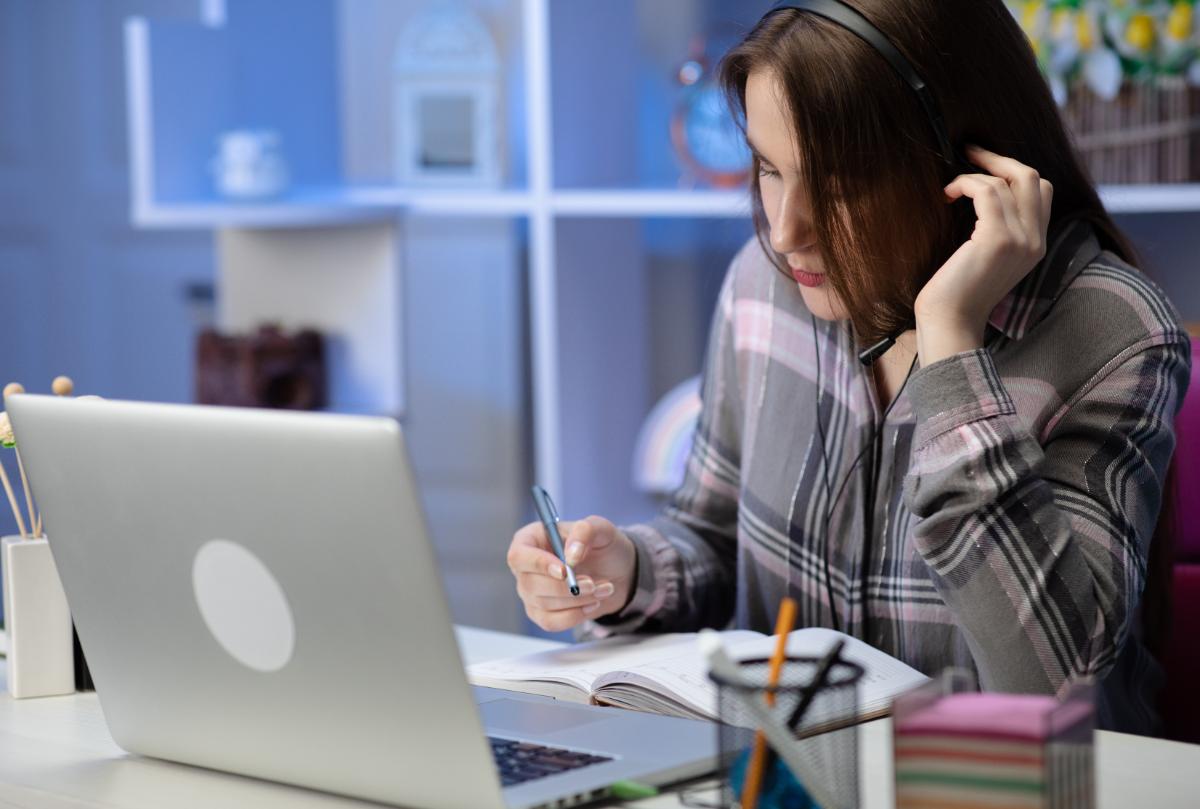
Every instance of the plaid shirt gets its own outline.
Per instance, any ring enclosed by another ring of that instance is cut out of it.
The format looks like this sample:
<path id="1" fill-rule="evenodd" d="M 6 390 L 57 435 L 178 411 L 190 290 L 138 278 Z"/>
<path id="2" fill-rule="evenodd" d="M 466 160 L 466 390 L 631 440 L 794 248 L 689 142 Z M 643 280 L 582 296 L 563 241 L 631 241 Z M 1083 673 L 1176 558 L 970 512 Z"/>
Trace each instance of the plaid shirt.
<path id="1" fill-rule="evenodd" d="M 586 633 L 683 631 L 729 624 L 771 633 L 781 596 L 798 600 L 798 626 L 831 626 L 835 609 L 841 628 L 930 675 L 952 665 L 972 670 L 985 690 L 1054 693 L 1084 674 L 1101 680 L 1100 724 L 1149 733 L 1157 723 L 1151 700 L 1162 674 L 1139 640 L 1134 621 L 1146 575 L 1147 555 L 1174 441 L 1173 422 L 1190 378 L 1190 343 L 1171 304 L 1143 275 L 1100 247 L 1091 226 L 1077 221 L 1053 241 L 1046 257 L 991 314 L 984 349 L 957 354 L 915 371 L 881 429 L 875 469 L 869 452 L 852 472 L 851 465 L 875 434 L 881 412 L 871 373 L 859 363 L 848 324 L 816 320 L 817 344 L 799 289 L 775 270 L 754 239 L 734 258 L 720 295 L 707 353 L 701 416 L 684 483 L 661 514 L 650 523 L 623 527 L 637 547 L 638 579 L 633 599 L 622 612 L 587 625 Z M 814 415 L 817 398 L 827 444 L 824 456 Z M 826 505 L 849 474 L 827 518 Z M 816 391 L 816 351 L 820 356 L 820 392 Z M 833 601 L 826 594 L 827 554 Z"/>

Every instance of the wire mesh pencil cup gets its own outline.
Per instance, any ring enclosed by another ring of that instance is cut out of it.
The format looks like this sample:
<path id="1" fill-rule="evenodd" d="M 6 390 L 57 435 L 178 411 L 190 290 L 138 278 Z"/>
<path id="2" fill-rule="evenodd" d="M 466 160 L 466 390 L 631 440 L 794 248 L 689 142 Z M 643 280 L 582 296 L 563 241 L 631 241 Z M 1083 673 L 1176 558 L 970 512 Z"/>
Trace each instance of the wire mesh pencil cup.
<path id="1" fill-rule="evenodd" d="M 822 686 L 813 693 L 806 711 L 793 726 L 788 723 L 810 689 L 821 660 L 814 657 L 787 657 L 775 687 L 768 685 L 769 660 L 764 658 L 738 661 L 742 683 L 733 683 L 710 671 L 710 677 L 717 685 L 719 786 L 716 806 L 728 809 L 742 808 L 741 798 L 745 780 L 754 768 L 753 753 L 757 729 L 764 726 L 764 716 L 774 720 L 777 745 L 767 744 L 768 755 L 757 794 L 756 809 L 853 809 L 859 802 L 858 749 L 858 686 L 864 671 L 859 665 L 843 660 L 835 661 Z M 768 705 L 768 695 L 773 695 L 773 704 Z"/>

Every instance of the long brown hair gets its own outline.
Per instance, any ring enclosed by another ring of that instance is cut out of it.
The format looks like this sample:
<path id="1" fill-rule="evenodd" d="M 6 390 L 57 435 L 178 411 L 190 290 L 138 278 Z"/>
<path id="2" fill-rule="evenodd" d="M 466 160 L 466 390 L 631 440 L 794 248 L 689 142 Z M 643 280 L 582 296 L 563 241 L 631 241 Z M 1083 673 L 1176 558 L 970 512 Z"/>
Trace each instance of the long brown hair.
<path id="1" fill-rule="evenodd" d="M 940 157 L 932 128 L 914 92 L 873 48 L 839 25 L 811 14 L 788 9 L 766 17 L 721 61 L 721 81 L 730 106 L 745 130 L 745 83 L 752 72 L 769 70 L 778 81 L 797 143 L 797 161 L 812 208 L 813 225 L 830 284 L 846 307 L 860 344 L 867 345 L 913 324 L 913 302 L 927 280 L 971 234 L 976 218 L 969 199 L 947 205 L 942 189 L 955 175 Z M 1032 167 L 1055 187 L 1049 232 L 1054 235 L 1068 220 L 1087 219 L 1094 225 L 1102 245 L 1132 264 L 1137 262 L 1132 247 L 1108 215 L 1069 138 L 1025 35 L 1001 0 L 847 0 L 850 4 L 886 35 L 922 76 L 940 103 L 950 138 L 958 149 L 971 142 Z M 771 249 L 755 159 L 750 178 L 755 227 L 764 251 L 786 275 L 786 262 Z"/>

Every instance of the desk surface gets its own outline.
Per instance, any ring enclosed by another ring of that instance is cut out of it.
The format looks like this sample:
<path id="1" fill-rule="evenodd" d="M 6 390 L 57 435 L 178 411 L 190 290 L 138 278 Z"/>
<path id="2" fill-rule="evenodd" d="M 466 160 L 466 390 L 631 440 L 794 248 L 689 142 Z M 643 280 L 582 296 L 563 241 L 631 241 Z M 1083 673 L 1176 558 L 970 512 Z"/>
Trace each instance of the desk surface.
<path id="1" fill-rule="evenodd" d="M 95 694 L 15 701 L 3 687 L 4 665 L 0 666 L 0 809 L 56 809 L 90 807 L 209 809 L 214 806 L 262 809 L 366 809 L 373 804 L 217 772 L 130 755 L 116 746 L 108 732 Z M 1196 807 L 1200 782 L 1200 747 L 1102 731 L 1097 738 L 1098 805 L 1103 809 L 1126 809 L 1132 805 L 1167 809 Z M 890 722 L 881 720 L 862 725 L 860 761 L 864 808 L 881 809 L 892 806 Z M 559 645 L 553 642 L 466 628 L 459 629 L 460 646 L 468 663 L 534 651 Z M 674 795 L 668 794 L 629 805 L 644 809 L 676 809 L 681 805 Z"/>

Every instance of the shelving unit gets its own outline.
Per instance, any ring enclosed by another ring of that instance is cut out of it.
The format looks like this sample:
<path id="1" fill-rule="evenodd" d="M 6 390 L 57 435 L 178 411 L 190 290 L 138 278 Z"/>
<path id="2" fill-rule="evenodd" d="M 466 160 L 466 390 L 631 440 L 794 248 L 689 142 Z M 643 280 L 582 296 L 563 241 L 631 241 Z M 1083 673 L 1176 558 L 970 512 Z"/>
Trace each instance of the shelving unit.
<path id="1" fill-rule="evenodd" d="M 206 177 L 195 174 L 220 127 L 240 120 L 225 108 L 248 105 L 230 85 L 197 92 L 197 75 L 227 76 L 221 63 L 247 34 L 236 31 L 240 9 L 258 0 L 229 0 L 228 5 L 207 0 L 203 24 L 189 26 L 132 19 L 126 36 L 134 223 L 147 228 L 194 228 L 227 231 L 281 229 L 303 231 L 394 221 L 398 230 L 416 218 L 515 221 L 526 237 L 536 478 L 553 491 L 564 508 L 633 518 L 651 504 L 630 488 L 628 470 L 636 425 L 653 404 L 653 396 L 679 379 L 655 379 L 651 355 L 642 344 L 652 331 L 645 308 L 647 271 L 663 251 L 651 243 L 664 228 L 641 228 L 639 220 L 730 220 L 739 230 L 716 247 L 701 244 L 709 268 L 682 273 L 670 247 L 665 261 L 673 267 L 662 284 L 679 286 L 692 301 L 671 333 L 687 332 L 690 366 L 698 364 L 717 273 L 748 232 L 746 195 L 734 191 L 686 190 L 639 182 L 623 158 L 642 164 L 655 161 L 636 154 L 636 133 L 625 132 L 619 117 L 602 125 L 586 118 L 598 109 L 633 109 L 633 97 L 645 91 L 637 71 L 646 62 L 624 70 L 621 84 L 608 80 L 579 108 L 564 93 L 568 76 L 590 67 L 584 61 L 607 47 L 629 52 L 652 12 L 667 12 L 680 23 L 675 49 L 683 55 L 690 26 L 703 27 L 703 19 L 738 8 L 735 3 L 700 0 L 661 0 L 655 9 L 633 0 L 617 0 L 600 9 L 566 8 L 560 0 L 524 0 L 484 3 L 520 20 L 509 33 L 522 47 L 510 70 L 522 80 L 510 106 L 523 110 L 522 120 L 509 123 L 518 187 L 471 191 L 419 190 L 399 187 L 382 178 L 338 164 L 328 149 L 356 133 L 325 135 L 304 161 L 318 168 L 301 173 L 325 182 L 297 187 L 287 198 L 251 206 L 214 199 Z M 641 322 L 623 334 L 623 368 L 611 367 L 612 339 L 600 346 L 585 337 L 576 349 L 562 354 L 564 324 L 587 321 L 571 307 L 595 308 L 597 293 L 576 298 L 594 272 L 563 273 L 565 260 L 580 268 L 614 260 L 613 239 L 625 239 L 623 283 L 615 284 L 613 270 L 601 270 L 603 292 L 620 289 L 639 303 L 620 306 L 622 317 L 643 308 Z M 577 483 L 564 461 L 567 444 L 583 446 L 600 425 L 613 422 L 613 410 L 581 419 L 579 408 L 563 408 L 562 386 L 578 368 L 610 367 L 612 387 L 623 389 L 620 437 L 609 434 L 612 459 Z M 331 18 L 353 29 L 352 7 L 308 0 L 300 10 L 301 32 Z M 309 44 L 302 72 L 362 71 L 328 47 Z M 314 117 L 343 118 L 343 131 L 357 126 L 335 92 L 325 89 L 305 102 Z M 577 32 L 580 24 L 589 32 L 588 51 L 550 47 Z M 556 128 L 567 131 L 583 129 L 556 158 Z M 580 251 L 577 244 L 559 242 L 562 233 L 604 245 L 597 251 Z M 592 172 L 563 171 L 565 164 L 578 165 L 590 150 Z M 172 110 L 173 98 L 194 99 L 186 115 Z M 664 119 L 639 123 L 640 129 L 664 128 Z M 183 155 L 191 155 L 191 175 L 177 165 Z M 244 59 L 278 73 L 257 54 Z M 382 403 L 380 410 L 394 413 L 396 403 Z M 667 173 L 677 173 L 667 154 Z M 284 128 L 285 144 L 296 138 Z M 561 102 L 556 120 L 553 100 Z"/>
<path id="2" fill-rule="evenodd" d="M 272 38 L 272 55 L 294 67 L 306 94 L 270 100 L 286 143 L 302 143 L 295 195 L 266 205 L 232 205 L 213 198 L 200 168 L 211 151 L 213 134 L 239 118 L 227 111 L 248 106 L 222 59 L 241 52 L 240 69 L 281 75 L 263 54 L 239 50 L 253 33 L 235 31 L 243 7 L 263 18 L 275 13 L 264 0 L 203 0 L 205 22 L 187 29 L 145 20 L 129 22 L 127 44 L 134 222 L 142 226 L 226 230 L 294 229 L 299 237 L 313 228 L 390 227 L 400 256 L 414 222 L 454 222 L 447 234 L 486 233 L 495 255 L 516 256 L 526 280 L 535 478 L 554 494 L 565 514 L 599 513 L 617 520 L 643 517 L 655 504 L 633 489 L 629 472 L 636 429 L 658 395 L 698 368 L 716 287 L 727 261 L 750 234 L 747 199 L 741 191 L 683 190 L 666 132 L 673 97 L 672 68 L 685 57 L 693 32 L 752 24 L 761 8 L 738 0 L 607 0 L 599 5 L 560 0 L 473 0 L 492 22 L 500 21 L 506 62 L 510 187 L 472 191 L 421 190 L 397 187 L 382 174 L 376 108 L 388 101 L 379 79 L 394 21 L 418 6 L 418 0 L 304 0 L 288 4 L 289 25 L 297 28 L 297 44 Z M 1114 213 L 1200 211 L 1200 185 L 1103 188 L 1102 197 Z M 181 86 L 221 84 L 178 103 Z M 335 86 L 333 75 L 356 86 Z M 399 322 L 385 329 L 400 338 Z M 390 413 L 399 402 L 379 402 Z M 426 241 L 423 262 L 436 242 Z"/>

